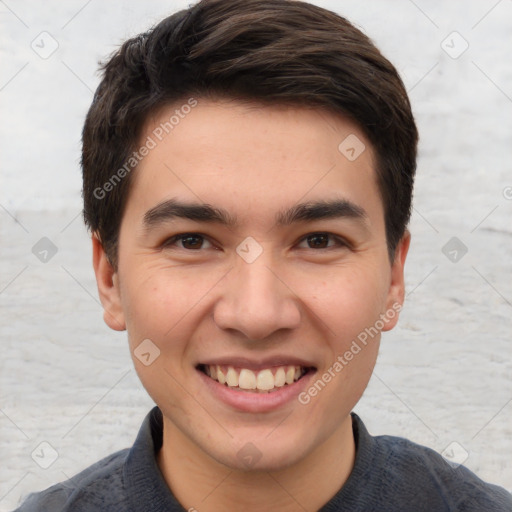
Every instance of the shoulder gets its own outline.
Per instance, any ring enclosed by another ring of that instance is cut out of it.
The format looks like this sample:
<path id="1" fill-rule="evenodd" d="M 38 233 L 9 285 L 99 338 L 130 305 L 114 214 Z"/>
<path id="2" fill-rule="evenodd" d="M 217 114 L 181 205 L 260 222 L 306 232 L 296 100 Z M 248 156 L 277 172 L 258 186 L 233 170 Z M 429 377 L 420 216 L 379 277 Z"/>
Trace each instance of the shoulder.
<path id="1" fill-rule="evenodd" d="M 354 512 L 408 512 L 412 509 L 416 512 L 512 512 L 512 495 L 500 487 L 486 483 L 465 467 L 452 465 L 434 450 L 400 437 L 370 435 L 361 419 L 352 412 L 354 438 L 357 446 L 354 467 L 347 481 L 337 494 L 322 510 L 326 512 L 341 510 L 350 510 Z"/>
<path id="2" fill-rule="evenodd" d="M 393 483 L 396 490 L 411 499 L 420 500 L 427 498 L 435 501 L 444 506 L 443 510 L 474 512 L 482 510 L 500 512 L 512 512 L 512 495 L 502 488 L 485 482 L 464 466 L 450 463 L 434 450 L 403 438 L 390 436 L 376 436 L 374 441 L 382 463 L 381 470 L 389 481 Z"/>
<path id="3" fill-rule="evenodd" d="M 31 494 L 15 512 L 66 512 L 71 511 L 84 512 L 100 510 L 104 511 L 126 509 L 122 507 L 127 499 L 125 491 L 123 468 L 130 449 L 125 449 L 110 455 L 90 466 L 70 479 L 55 485 L 41 492 Z"/>
<path id="4" fill-rule="evenodd" d="M 46 511 L 57 512 L 113 512 L 143 510 L 161 511 L 181 510 L 160 473 L 155 456 L 161 445 L 162 437 L 162 414 L 155 406 L 145 417 L 132 448 L 119 451 L 99 461 L 67 481 L 56 485 L 40 493 L 30 495 L 16 512 L 42 512 Z"/>

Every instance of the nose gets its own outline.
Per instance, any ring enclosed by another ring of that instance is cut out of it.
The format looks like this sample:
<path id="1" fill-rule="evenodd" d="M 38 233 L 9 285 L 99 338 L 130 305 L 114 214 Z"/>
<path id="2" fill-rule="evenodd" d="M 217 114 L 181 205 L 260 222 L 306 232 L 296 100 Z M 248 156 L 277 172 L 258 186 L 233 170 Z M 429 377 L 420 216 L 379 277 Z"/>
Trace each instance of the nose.
<path id="1" fill-rule="evenodd" d="M 266 339 L 273 333 L 281 329 L 295 329 L 300 324 L 301 316 L 297 298 L 293 291 L 293 287 L 280 276 L 278 270 L 269 266 L 269 262 L 261 258 L 252 263 L 247 263 L 241 259 L 237 261 L 235 268 L 228 274 L 223 282 L 222 295 L 217 302 L 214 309 L 214 321 L 219 328 L 226 330 L 235 330 L 243 334 L 247 339 L 255 341 Z"/>

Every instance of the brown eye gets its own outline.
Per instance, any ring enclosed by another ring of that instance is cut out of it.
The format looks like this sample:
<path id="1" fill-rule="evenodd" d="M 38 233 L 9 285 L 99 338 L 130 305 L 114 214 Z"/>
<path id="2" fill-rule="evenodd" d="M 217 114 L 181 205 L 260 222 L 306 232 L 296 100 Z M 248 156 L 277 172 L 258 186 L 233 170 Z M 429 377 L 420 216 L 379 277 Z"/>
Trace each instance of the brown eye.
<path id="1" fill-rule="evenodd" d="M 184 236 L 181 240 L 183 248 L 190 249 L 200 249 L 203 243 L 203 239 L 201 236 L 193 235 L 186 235 L 188 236 Z"/>
<path id="2" fill-rule="evenodd" d="M 343 240 L 329 233 L 313 233 L 304 237 L 300 242 L 299 247 L 303 248 L 316 249 L 327 249 L 335 247 L 343 247 L 347 245 Z M 308 247 L 304 247 L 304 243 L 306 243 Z"/>
<path id="3" fill-rule="evenodd" d="M 176 235 L 164 242 L 163 247 L 168 248 L 172 248 L 176 247 L 188 250 L 192 250 L 196 251 L 201 249 L 208 248 L 212 244 L 201 235 L 194 233 L 186 233 L 182 234 Z M 208 246 L 204 247 L 205 243 Z"/>
<path id="4" fill-rule="evenodd" d="M 310 247 L 313 248 L 326 248 L 328 245 L 329 239 L 329 235 L 323 234 L 315 234 L 307 237 L 307 241 Z"/>

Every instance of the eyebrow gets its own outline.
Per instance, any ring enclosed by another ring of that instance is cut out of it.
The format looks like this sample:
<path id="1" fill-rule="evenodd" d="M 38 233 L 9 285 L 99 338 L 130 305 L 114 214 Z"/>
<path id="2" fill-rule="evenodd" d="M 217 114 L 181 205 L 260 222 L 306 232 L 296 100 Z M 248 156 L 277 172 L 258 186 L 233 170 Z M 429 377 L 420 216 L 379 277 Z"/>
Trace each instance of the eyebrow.
<path id="1" fill-rule="evenodd" d="M 143 225 L 146 230 L 150 230 L 158 225 L 177 218 L 209 223 L 216 223 L 230 227 L 236 226 L 238 219 L 225 210 L 208 204 L 183 202 L 176 199 L 170 199 L 160 203 L 146 212 L 143 219 Z M 363 208 L 345 199 L 333 199 L 301 203 L 293 206 L 276 214 L 276 225 L 285 226 L 301 222 L 311 222 L 324 219 L 348 218 L 356 220 L 362 224 L 367 226 L 368 216 Z"/>

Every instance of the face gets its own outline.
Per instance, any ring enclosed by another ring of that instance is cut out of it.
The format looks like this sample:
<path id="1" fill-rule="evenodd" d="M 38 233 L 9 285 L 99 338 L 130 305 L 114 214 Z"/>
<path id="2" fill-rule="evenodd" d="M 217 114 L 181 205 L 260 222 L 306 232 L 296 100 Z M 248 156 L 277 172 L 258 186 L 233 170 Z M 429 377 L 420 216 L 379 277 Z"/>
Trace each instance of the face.
<path id="1" fill-rule="evenodd" d="M 107 323 L 114 329 L 127 328 L 134 363 L 142 383 L 163 413 L 165 424 L 199 453 L 234 468 L 246 469 L 245 451 L 254 456 L 254 469 L 284 469 L 308 456 L 331 439 L 350 419 L 349 414 L 366 387 L 376 361 L 381 331 L 394 327 L 403 297 L 403 268 L 409 237 L 402 239 L 391 264 L 386 247 L 383 206 L 377 185 L 374 156 L 369 142 L 355 124 L 329 113 L 313 109 L 248 105 L 236 102 L 200 100 L 161 140 L 154 135 L 177 107 L 166 109 L 148 121 L 142 142 L 150 136 L 156 143 L 136 168 L 120 230 L 117 273 L 110 267 L 99 243 L 95 242 L 95 268 Z"/>

